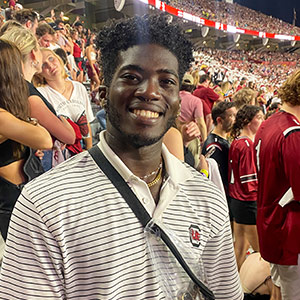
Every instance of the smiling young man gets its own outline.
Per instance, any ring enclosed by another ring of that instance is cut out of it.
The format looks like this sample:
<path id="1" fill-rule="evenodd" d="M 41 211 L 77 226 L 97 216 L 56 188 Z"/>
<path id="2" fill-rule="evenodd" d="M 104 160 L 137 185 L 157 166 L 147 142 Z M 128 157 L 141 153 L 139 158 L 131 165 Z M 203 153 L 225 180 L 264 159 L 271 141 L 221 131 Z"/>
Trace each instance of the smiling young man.
<path id="1" fill-rule="evenodd" d="M 103 29 L 98 36 L 97 44 L 100 49 L 105 82 L 108 88 L 107 115 L 107 130 L 102 133 L 98 147 L 132 190 L 153 220 L 167 228 L 182 241 L 182 247 L 191 253 L 193 261 L 201 271 L 198 275 L 213 292 L 217 299 L 238 300 L 243 299 L 234 256 L 226 200 L 221 197 L 216 187 L 195 170 L 173 157 L 162 143 L 162 137 L 175 120 L 179 106 L 179 88 L 183 75 L 192 60 L 192 48 L 177 26 L 169 23 L 161 16 L 147 16 L 118 21 Z M 12 218 L 2 270 L 0 284 L 0 298 L 19 299 L 136 299 L 168 299 L 158 271 L 170 264 L 157 265 L 150 253 L 151 248 L 143 227 L 123 197 L 95 162 L 89 152 L 84 152 L 63 163 L 25 187 L 18 201 Z M 168 260 L 172 254 L 160 243 L 163 257 Z M 179 295 L 171 295 L 173 300 Z"/>

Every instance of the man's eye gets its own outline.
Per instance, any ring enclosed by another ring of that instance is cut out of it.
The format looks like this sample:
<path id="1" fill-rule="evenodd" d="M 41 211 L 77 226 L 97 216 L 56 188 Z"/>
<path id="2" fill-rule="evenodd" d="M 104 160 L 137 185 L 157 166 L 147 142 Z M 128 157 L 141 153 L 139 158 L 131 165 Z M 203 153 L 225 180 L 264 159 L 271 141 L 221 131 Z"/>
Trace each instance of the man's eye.
<path id="1" fill-rule="evenodd" d="M 132 81 L 138 81 L 139 79 L 136 75 L 130 74 L 126 74 L 122 75 L 122 78 Z"/>
<path id="2" fill-rule="evenodd" d="M 162 82 L 162 83 L 166 85 L 176 85 L 176 81 L 172 79 L 164 79 L 160 81 Z"/>
<path id="3" fill-rule="evenodd" d="M 52 61 L 53 63 L 54 59 L 53 57 L 49 57 L 48 59 L 51 63 Z"/>

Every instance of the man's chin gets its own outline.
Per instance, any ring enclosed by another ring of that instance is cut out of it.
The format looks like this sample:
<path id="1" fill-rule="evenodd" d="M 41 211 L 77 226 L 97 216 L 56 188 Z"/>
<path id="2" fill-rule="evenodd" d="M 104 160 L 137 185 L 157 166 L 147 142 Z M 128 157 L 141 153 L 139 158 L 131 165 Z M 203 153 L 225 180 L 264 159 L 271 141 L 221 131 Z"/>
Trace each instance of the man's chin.
<path id="1" fill-rule="evenodd" d="M 137 149 L 155 144 L 161 140 L 164 135 L 163 133 L 162 135 L 155 137 L 145 137 L 138 134 L 130 134 L 128 135 L 127 136 L 128 142 L 135 148 Z"/>

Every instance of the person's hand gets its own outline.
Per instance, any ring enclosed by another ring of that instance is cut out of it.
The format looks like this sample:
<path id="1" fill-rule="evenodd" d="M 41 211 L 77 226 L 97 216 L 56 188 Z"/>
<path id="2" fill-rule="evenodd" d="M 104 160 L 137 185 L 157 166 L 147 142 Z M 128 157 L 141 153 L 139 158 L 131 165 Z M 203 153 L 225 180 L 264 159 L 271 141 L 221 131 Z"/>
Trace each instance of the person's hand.
<path id="1" fill-rule="evenodd" d="M 209 167 L 206 159 L 204 155 L 200 154 L 200 158 L 199 156 L 200 159 L 199 164 L 198 166 L 200 170 L 203 169 L 205 169 L 207 172 L 209 169 Z"/>
<path id="2" fill-rule="evenodd" d="M 201 137 L 200 136 L 200 131 L 198 125 L 193 121 L 183 125 L 181 129 L 184 146 L 187 146 L 193 139 Z"/>

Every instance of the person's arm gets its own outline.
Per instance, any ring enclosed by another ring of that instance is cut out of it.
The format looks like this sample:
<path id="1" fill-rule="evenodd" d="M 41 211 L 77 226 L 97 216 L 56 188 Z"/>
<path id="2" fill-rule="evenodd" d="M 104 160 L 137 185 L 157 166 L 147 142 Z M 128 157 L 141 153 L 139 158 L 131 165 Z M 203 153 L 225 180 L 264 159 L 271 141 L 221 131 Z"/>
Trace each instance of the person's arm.
<path id="1" fill-rule="evenodd" d="M 182 125 L 181 128 L 182 137 L 184 146 L 187 147 L 191 141 L 195 139 L 195 138 L 199 138 L 200 134 L 199 128 L 197 124 L 193 121 L 190 122 Z"/>
<path id="2" fill-rule="evenodd" d="M 65 51 L 68 52 L 72 53 L 73 51 L 73 45 L 69 40 L 69 39 L 64 36 L 63 39 L 64 37 L 65 43 Z"/>
<path id="3" fill-rule="evenodd" d="M 17 118 L 8 112 L 0 108 L 0 136 L 13 140 L 19 143 L 34 149 L 52 149 L 52 139 L 49 133 L 46 129 L 41 126 L 37 124 L 32 124 L 28 122 L 23 121 Z"/>
<path id="4" fill-rule="evenodd" d="M 85 149 L 88 150 L 91 148 L 92 148 L 93 144 L 92 143 L 92 133 L 90 124 L 89 123 L 87 124 L 89 131 L 89 137 L 83 138 L 83 140 L 85 144 Z"/>
<path id="5" fill-rule="evenodd" d="M 46 224 L 30 195 L 24 187 L 13 211 L 8 232 L 8 237 L 6 243 L 6 253 L 2 264 L 0 286 L 0 299 L 37 299 L 37 295 L 39 299 L 51 299 L 60 300 L 67 299 L 65 288 L 64 267 L 63 263 L 62 250 L 51 231 Z"/>
<path id="6" fill-rule="evenodd" d="M 38 119 L 39 123 L 48 130 L 50 134 L 63 143 L 68 144 L 73 144 L 75 141 L 75 133 L 71 125 L 61 116 L 60 119 L 51 112 L 47 107 L 40 97 L 33 95 L 28 98 L 29 104 L 30 104 L 31 116 Z"/>
<path id="7" fill-rule="evenodd" d="M 213 89 L 208 89 L 207 92 L 209 95 L 209 99 L 214 102 L 214 105 L 219 102 L 224 101 L 224 96 L 222 95 L 217 94 Z"/>
<path id="8" fill-rule="evenodd" d="M 184 149 L 182 137 L 180 131 L 173 127 L 171 127 L 164 136 L 163 141 L 163 142 L 166 146 L 168 148 L 169 152 L 182 161 L 184 161 Z"/>
<path id="9" fill-rule="evenodd" d="M 293 193 L 294 199 L 300 203 L 300 187 L 299 183 L 300 165 L 299 145 L 300 141 L 300 132 L 295 130 L 295 131 L 287 136 L 282 146 L 282 150 L 284 162 L 284 168 L 283 172 L 284 172 L 283 176 L 285 176 L 288 180 Z"/>
<path id="10" fill-rule="evenodd" d="M 201 99 L 197 99 L 195 112 L 194 113 L 194 117 L 200 131 L 201 139 L 202 139 L 202 143 L 206 140 L 207 136 L 207 129 L 206 124 L 204 118 L 203 103 Z"/>
<path id="11" fill-rule="evenodd" d="M 196 119 L 196 122 L 199 128 L 202 140 L 203 143 L 206 140 L 207 136 L 207 129 L 204 119 L 204 117 L 200 117 Z"/>

